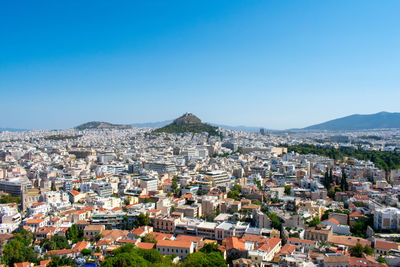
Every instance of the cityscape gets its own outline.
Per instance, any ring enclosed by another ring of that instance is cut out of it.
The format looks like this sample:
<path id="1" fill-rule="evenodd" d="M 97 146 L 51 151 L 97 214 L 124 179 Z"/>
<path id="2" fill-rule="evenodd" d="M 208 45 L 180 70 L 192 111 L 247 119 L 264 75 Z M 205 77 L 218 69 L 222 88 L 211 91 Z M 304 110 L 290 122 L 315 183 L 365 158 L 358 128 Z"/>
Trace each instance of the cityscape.
<path id="1" fill-rule="evenodd" d="M 0 267 L 137 267 L 400 267 L 400 75 L 400 1 L 344 0 L 242 1 L 238 0 L 198 1 L 103 1 L 26 1 L 0 3 L 0 147 Z"/>

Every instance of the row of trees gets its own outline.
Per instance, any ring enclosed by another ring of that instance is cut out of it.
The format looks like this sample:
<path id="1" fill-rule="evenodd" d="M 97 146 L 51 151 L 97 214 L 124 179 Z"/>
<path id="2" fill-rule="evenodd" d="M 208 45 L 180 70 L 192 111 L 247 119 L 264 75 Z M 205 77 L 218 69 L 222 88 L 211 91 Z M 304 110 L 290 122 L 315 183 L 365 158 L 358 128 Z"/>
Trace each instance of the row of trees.
<path id="1" fill-rule="evenodd" d="M 16 203 L 19 204 L 21 203 L 21 197 L 15 197 L 10 194 L 6 194 L 8 195 L 4 195 L 0 197 L 0 204 Z"/>
<path id="2" fill-rule="evenodd" d="M 103 267 L 113 267 L 154 266 L 174 266 L 172 262 L 173 256 L 163 256 L 156 249 L 147 250 L 138 248 L 131 244 L 127 244 L 113 251 L 111 256 L 107 257 L 102 264 Z M 227 264 L 218 248 L 218 244 L 207 244 L 199 251 L 188 255 L 184 261 L 180 265 L 181 267 L 206 266 L 214 266 L 218 267 L 227 266 Z"/>
<path id="3" fill-rule="evenodd" d="M 350 157 L 355 158 L 360 160 L 371 161 L 379 168 L 389 173 L 392 170 L 400 168 L 400 153 L 396 152 L 382 151 L 371 150 L 373 151 L 364 150 L 359 148 L 348 148 L 342 147 L 338 148 L 317 146 L 308 144 L 301 144 L 299 145 L 294 145 L 288 146 L 288 152 L 293 151 L 302 154 L 314 154 L 328 157 L 332 159 L 337 160 L 341 159 L 345 157 Z"/>

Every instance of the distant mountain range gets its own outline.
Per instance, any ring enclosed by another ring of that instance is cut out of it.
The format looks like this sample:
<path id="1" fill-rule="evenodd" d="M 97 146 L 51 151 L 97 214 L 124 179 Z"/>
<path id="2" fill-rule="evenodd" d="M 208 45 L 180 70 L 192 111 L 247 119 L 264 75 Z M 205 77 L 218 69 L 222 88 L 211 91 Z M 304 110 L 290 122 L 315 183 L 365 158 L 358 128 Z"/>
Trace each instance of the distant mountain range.
<path id="1" fill-rule="evenodd" d="M 291 129 L 285 131 L 312 130 L 342 131 L 351 130 L 383 129 L 393 129 L 395 128 L 400 129 L 400 113 L 379 112 L 375 114 L 356 114 L 332 120 L 300 129 Z M 106 122 L 95 121 L 84 123 L 74 128 L 80 130 L 93 129 L 128 129 L 133 127 L 142 128 L 161 128 L 174 123 L 174 120 L 167 120 L 163 121 L 126 124 L 114 124 Z M 218 127 L 226 129 L 247 132 L 259 132 L 261 127 L 235 126 L 231 126 L 213 123 L 202 123 L 214 127 Z M 5 128 L 0 128 L 0 132 L 5 131 L 14 132 L 31 131 L 28 129 Z"/>
<path id="2" fill-rule="evenodd" d="M 100 129 L 128 129 L 133 127 L 129 125 L 118 124 L 114 124 L 106 122 L 92 121 L 93 122 L 88 122 L 75 127 L 75 129 L 80 130 Z"/>
<path id="3" fill-rule="evenodd" d="M 0 128 L 0 132 L 6 131 L 11 132 L 18 132 L 29 131 L 28 129 L 24 129 L 10 128 Z"/>
<path id="4" fill-rule="evenodd" d="M 379 112 L 375 114 L 368 114 L 366 115 L 356 114 L 332 120 L 319 124 L 314 125 L 304 128 L 304 130 L 325 130 L 332 131 L 355 130 L 378 129 L 396 128 L 400 128 L 400 113 Z"/>

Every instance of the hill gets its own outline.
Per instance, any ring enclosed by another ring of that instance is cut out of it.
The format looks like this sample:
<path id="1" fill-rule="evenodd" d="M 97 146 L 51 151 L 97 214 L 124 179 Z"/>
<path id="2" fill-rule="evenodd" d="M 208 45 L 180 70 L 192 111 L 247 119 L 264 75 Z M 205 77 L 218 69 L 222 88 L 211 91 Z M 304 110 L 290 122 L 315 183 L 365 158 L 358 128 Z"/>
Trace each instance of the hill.
<path id="1" fill-rule="evenodd" d="M 391 128 L 400 128 L 400 113 L 379 112 L 375 114 L 368 114 L 366 115 L 356 114 L 345 117 L 332 120 L 319 124 L 314 125 L 304 128 L 306 130 L 329 130 L 333 131 L 352 130 L 380 129 Z"/>
<path id="2" fill-rule="evenodd" d="M 130 125 L 114 124 L 106 122 L 92 121 L 93 122 L 88 122 L 75 127 L 75 129 L 80 130 L 101 129 L 130 129 L 131 127 Z"/>
<path id="3" fill-rule="evenodd" d="M 207 122 L 207 124 L 217 127 L 231 130 L 247 132 L 259 132 L 259 131 L 261 127 L 241 126 L 243 125 L 238 126 L 234 126 L 219 124 Z M 172 120 L 164 120 L 166 121 L 150 122 L 138 123 L 134 123 L 130 124 L 131 126 L 139 128 L 160 128 L 172 123 L 174 121 Z"/>
<path id="4" fill-rule="evenodd" d="M 190 113 L 187 113 L 182 116 L 176 119 L 170 124 L 152 131 L 158 133 L 164 132 L 165 133 L 199 133 L 206 132 L 210 135 L 214 135 L 215 136 L 219 135 L 218 128 L 202 122 L 199 118 L 194 115 Z"/>

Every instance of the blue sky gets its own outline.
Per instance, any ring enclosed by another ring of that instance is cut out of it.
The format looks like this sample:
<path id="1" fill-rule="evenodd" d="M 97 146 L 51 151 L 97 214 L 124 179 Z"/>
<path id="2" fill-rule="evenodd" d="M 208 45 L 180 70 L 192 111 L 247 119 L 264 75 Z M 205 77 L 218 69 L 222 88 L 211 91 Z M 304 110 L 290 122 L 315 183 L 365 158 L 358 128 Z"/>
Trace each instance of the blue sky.
<path id="1" fill-rule="evenodd" d="M 69 128 L 88 121 L 95 120 L 123 123 L 158 121 L 175 118 L 187 111 L 195 114 L 205 121 L 231 125 L 261 126 L 273 129 L 302 127 L 355 113 L 373 113 L 381 111 L 399 112 L 400 84 L 400 1 L 337 0 L 261 1 L 163 1 L 9 1 L 0 3 L 0 103 L 2 111 L 0 127 L 43 129 Z"/>

